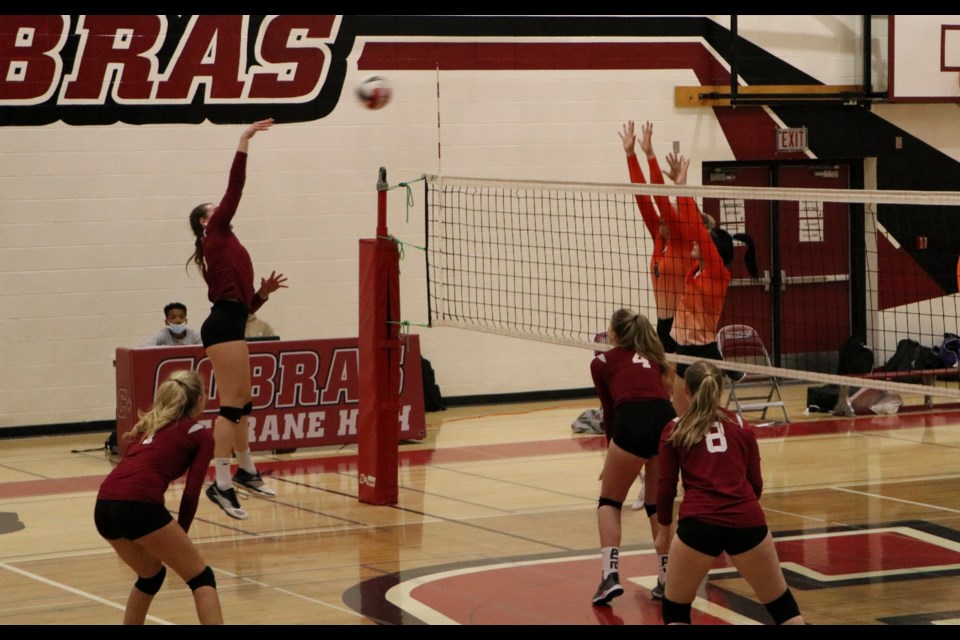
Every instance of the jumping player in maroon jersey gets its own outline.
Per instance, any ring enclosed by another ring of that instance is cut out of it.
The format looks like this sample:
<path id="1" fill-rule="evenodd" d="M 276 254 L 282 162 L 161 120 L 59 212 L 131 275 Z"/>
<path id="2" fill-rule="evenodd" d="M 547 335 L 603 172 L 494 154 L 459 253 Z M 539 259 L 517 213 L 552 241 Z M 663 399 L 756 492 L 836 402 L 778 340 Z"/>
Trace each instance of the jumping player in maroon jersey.
<path id="1" fill-rule="evenodd" d="M 207 496 L 233 518 L 247 519 L 247 512 L 241 508 L 232 483 L 264 496 L 276 496 L 276 492 L 264 483 L 253 462 L 250 450 L 247 417 L 252 411 L 252 387 L 249 352 L 245 334 L 247 316 L 261 307 L 273 291 L 286 287 L 284 275 L 272 272 L 269 278 L 262 278 L 260 289 L 254 293 L 254 273 L 250 256 L 232 230 L 231 224 L 241 197 L 246 175 L 246 164 L 249 141 L 257 132 L 268 130 L 273 124 L 272 118 L 251 124 L 242 134 L 231 170 L 227 190 L 218 207 L 208 203 L 196 206 L 188 219 L 195 237 L 195 250 L 190 259 L 202 273 L 208 285 L 208 298 L 213 304 L 210 315 L 201 327 L 201 335 L 206 354 L 211 360 L 221 405 L 214 429 L 216 478 L 207 491 Z M 234 476 L 230 474 L 231 455 L 235 451 L 240 466 Z"/>
<path id="2" fill-rule="evenodd" d="M 796 602 L 786 583 L 759 499 L 762 489 L 759 450 L 754 432 L 737 415 L 719 408 L 724 374 L 710 362 L 698 361 L 688 368 L 685 375 L 685 392 L 689 398 L 687 411 L 664 429 L 659 448 L 660 477 L 657 498 L 658 530 L 654 541 L 658 553 L 669 552 L 665 595 L 661 602 L 664 624 L 690 624 L 692 603 L 702 581 L 720 554 L 726 552 L 742 577 L 748 582 L 777 624 L 804 624 Z M 679 510 L 676 537 L 672 536 L 673 505 L 681 472 L 684 494 Z"/>
<path id="3" fill-rule="evenodd" d="M 195 514 L 204 480 L 213 453 L 214 443 L 209 430 L 196 422 L 203 410 L 205 397 L 203 384 L 199 375 L 191 371 L 177 371 L 157 389 L 153 406 L 126 436 L 133 440 L 124 457 L 102 483 L 97 499 L 94 515 L 97 530 L 113 547 L 122 560 L 136 572 L 138 578 L 128 597 L 123 624 L 143 624 L 154 597 L 164 582 L 168 564 L 192 589 L 199 620 L 203 624 L 222 624 L 223 620 L 213 572 L 203 560 L 187 534 Z M 170 484 L 185 472 L 187 476 L 176 523 L 164 505 L 164 495 Z"/>
<path id="4" fill-rule="evenodd" d="M 646 317 L 631 310 L 621 309 L 612 315 L 608 331 L 611 349 L 595 357 L 591 363 L 591 374 L 602 405 L 605 424 L 613 428 L 613 438 L 608 447 L 601 479 L 601 489 L 597 512 L 602 564 L 602 580 L 592 600 L 594 605 L 605 605 L 624 592 L 619 582 L 618 559 L 621 540 L 621 514 L 623 502 L 634 480 L 646 464 L 645 485 L 647 511 L 653 536 L 657 535 L 656 507 L 655 500 L 658 477 L 656 466 L 648 463 L 655 461 L 661 431 L 675 416 L 670 400 L 673 371 L 654 329 Z"/>

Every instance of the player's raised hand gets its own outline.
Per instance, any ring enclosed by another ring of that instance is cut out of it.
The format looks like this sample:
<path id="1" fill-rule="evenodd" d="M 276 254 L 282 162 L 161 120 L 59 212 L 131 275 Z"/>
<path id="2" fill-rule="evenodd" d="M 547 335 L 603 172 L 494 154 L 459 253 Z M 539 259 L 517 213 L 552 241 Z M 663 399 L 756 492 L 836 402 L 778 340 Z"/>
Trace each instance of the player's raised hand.
<path id="1" fill-rule="evenodd" d="M 639 148 L 645 153 L 648 158 L 653 158 L 655 154 L 653 153 L 652 143 L 653 125 L 648 121 L 644 123 L 641 129 L 641 135 L 639 141 Z"/>
<path id="2" fill-rule="evenodd" d="M 634 148 L 636 144 L 636 139 L 634 123 L 633 121 L 629 121 L 622 126 L 620 131 L 618 134 L 622 142 L 625 153 L 629 156 L 635 154 Z"/>

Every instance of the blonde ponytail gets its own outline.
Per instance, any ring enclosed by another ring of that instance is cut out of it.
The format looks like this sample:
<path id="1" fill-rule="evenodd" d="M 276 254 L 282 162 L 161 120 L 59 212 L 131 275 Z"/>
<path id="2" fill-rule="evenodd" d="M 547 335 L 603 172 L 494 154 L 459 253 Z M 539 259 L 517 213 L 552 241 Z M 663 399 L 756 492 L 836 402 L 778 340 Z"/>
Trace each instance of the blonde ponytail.
<path id="1" fill-rule="evenodd" d="M 202 405 L 204 389 L 202 380 L 196 372 L 188 370 L 175 371 L 157 390 L 152 408 L 145 413 L 140 414 L 140 419 L 133 428 L 124 436 L 133 441 L 152 437 L 161 429 L 177 419 L 192 414 L 196 408 Z"/>
<path id="2" fill-rule="evenodd" d="M 671 370 L 664 348 L 654 328 L 645 316 L 632 310 L 623 308 L 615 312 L 610 318 L 610 326 L 616 337 L 617 345 L 634 351 L 640 355 L 657 363 L 661 371 L 665 374 Z"/>
<path id="3" fill-rule="evenodd" d="M 687 369 L 684 377 L 686 385 L 692 395 L 691 402 L 687 410 L 678 420 L 669 438 L 677 447 L 690 448 L 705 437 L 713 423 L 722 420 L 722 415 L 719 411 L 719 403 L 723 385 L 723 374 L 715 365 L 699 360 Z"/>

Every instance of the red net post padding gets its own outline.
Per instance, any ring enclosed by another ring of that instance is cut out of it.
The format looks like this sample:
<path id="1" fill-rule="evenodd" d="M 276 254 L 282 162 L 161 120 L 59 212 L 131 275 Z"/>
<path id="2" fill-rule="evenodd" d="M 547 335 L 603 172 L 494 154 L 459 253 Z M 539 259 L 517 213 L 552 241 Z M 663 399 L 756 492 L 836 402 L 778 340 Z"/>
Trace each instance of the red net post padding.
<path id="1" fill-rule="evenodd" d="M 399 251 L 397 245 L 386 237 L 386 172 L 381 167 L 378 185 L 378 213 L 377 238 L 360 240 L 359 307 L 359 369 L 360 381 L 358 427 L 358 466 L 359 482 L 358 499 L 362 502 L 379 505 L 396 504 L 398 500 L 398 462 L 400 362 L 402 353 L 399 337 L 400 304 L 399 287 Z"/>

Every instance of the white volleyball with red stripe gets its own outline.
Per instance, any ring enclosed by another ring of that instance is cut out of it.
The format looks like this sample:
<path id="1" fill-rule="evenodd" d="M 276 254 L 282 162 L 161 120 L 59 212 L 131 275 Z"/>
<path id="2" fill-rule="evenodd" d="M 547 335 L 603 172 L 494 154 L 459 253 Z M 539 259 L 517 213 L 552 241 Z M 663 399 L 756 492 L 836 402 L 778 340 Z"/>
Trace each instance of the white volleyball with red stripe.
<path id="1" fill-rule="evenodd" d="M 392 87 L 388 81 L 382 76 L 373 75 L 365 78 L 358 84 L 356 91 L 357 96 L 363 105 L 369 109 L 376 110 L 386 106 L 392 97 Z"/>

